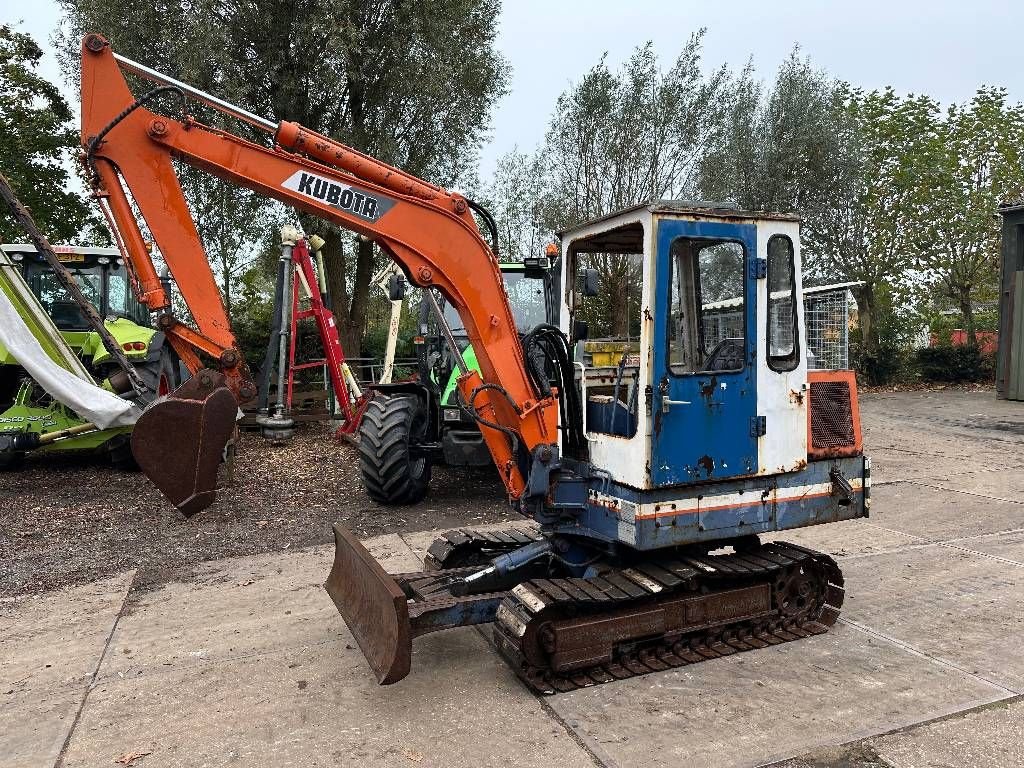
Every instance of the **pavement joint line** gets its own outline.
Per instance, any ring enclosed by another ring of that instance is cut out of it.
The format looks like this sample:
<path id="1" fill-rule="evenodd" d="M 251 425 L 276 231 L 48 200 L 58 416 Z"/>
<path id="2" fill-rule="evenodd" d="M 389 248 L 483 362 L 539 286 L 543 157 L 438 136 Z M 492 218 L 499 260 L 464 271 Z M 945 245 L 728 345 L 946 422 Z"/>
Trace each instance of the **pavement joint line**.
<path id="1" fill-rule="evenodd" d="M 896 554 L 912 552 L 930 547 L 938 546 L 937 542 L 922 542 L 920 543 L 910 543 L 896 547 L 870 552 L 856 552 L 848 554 L 834 554 L 836 558 L 842 560 L 852 560 Z"/>
<path id="2" fill-rule="evenodd" d="M 137 569 L 132 572 L 132 577 L 124 593 L 120 606 L 112 624 L 96 664 L 90 676 L 80 703 L 52 768 L 61 768 L 64 764 L 65 757 L 71 741 L 79 723 L 91 693 L 95 686 L 99 672 L 106 658 L 115 633 L 129 603 L 139 570 Z"/>
<path id="3" fill-rule="evenodd" d="M 607 756 L 599 753 L 582 732 L 568 722 L 551 706 L 546 697 L 532 691 L 527 691 L 538 701 L 544 713 L 562 727 L 568 737 L 588 755 L 595 766 L 599 768 L 618 768 L 618 764 Z M 486 633 L 482 625 L 478 624 L 472 626 L 481 637 L 485 644 L 493 653 L 498 654 L 493 642 L 493 633 Z M 516 677 L 516 684 L 522 685 Z"/>
<path id="4" fill-rule="evenodd" d="M 1017 565 L 1024 565 L 1024 562 L 989 554 L 966 547 L 958 547 L 958 543 L 989 537 L 1024 532 L 1024 528 L 1019 527 L 937 541 L 931 541 L 919 536 L 878 525 L 874 523 L 865 523 L 887 532 L 912 538 L 917 539 L 921 544 L 910 544 L 872 552 L 865 552 L 835 555 L 843 559 L 853 559 L 912 551 L 933 546 L 942 546 L 993 558 Z"/>
<path id="5" fill-rule="evenodd" d="M 926 453 L 897 445 L 884 445 L 872 444 L 872 450 L 887 450 L 912 456 L 933 459 L 937 457 L 942 458 L 958 460 L 962 460 L 962 454 L 948 454 L 933 452 Z M 988 472 L 996 472 L 1005 468 L 999 467 L 982 466 L 965 471 L 965 474 L 974 474 Z"/>
<path id="6" fill-rule="evenodd" d="M 1019 445 L 1022 441 L 1014 437 L 1007 437 L 1005 430 L 987 428 L 983 426 L 975 427 L 950 421 L 949 419 L 937 418 L 931 426 L 938 426 L 940 430 L 945 426 L 945 431 L 957 437 L 986 442 L 992 441 Z M 920 420 L 909 416 L 887 415 L 882 417 L 897 421 L 916 425 L 920 425 Z"/>
<path id="7" fill-rule="evenodd" d="M 600 768 L 618 768 L 617 764 L 605 755 L 599 754 L 580 731 L 568 722 L 541 696 L 535 692 L 530 692 L 538 701 L 543 712 L 562 727 L 568 737 L 581 749 L 586 753 L 596 767 Z M 473 627 L 483 640 L 491 653 L 498 654 L 493 642 L 493 633 L 486 633 L 482 625 L 478 624 Z M 417 555 L 409 542 L 405 538 L 405 534 L 411 532 L 399 532 L 398 536 L 409 549 L 413 551 L 413 556 L 422 562 L 422 558 Z M 446 531 L 438 531 L 439 537 Z M 515 527 L 514 521 L 510 527 Z M 520 684 L 517 677 L 516 682 Z"/>
<path id="8" fill-rule="evenodd" d="M 981 493 L 954 488 L 950 488 L 932 484 L 916 480 L 907 480 L 908 483 L 943 491 L 948 492 L 953 492 L 982 498 L 987 500 L 998 501 L 1016 504 L 1024 504 L 1024 500 L 1018 499 L 1011 499 L 993 496 Z"/>
<path id="9" fill-rule="evenodd" d="M 1001 535 L 1024 532 L 1024 527 L 1019 527 L 1017 528 L 1007 529 L 988 533 L 974 534 L 967 536 L 950 539 L 945 540 L 945 543 L 965 542 L 987 537 Z"/>
<path id="10" fill-rule="evenodd" d="M 1024 562 L 1019 561 L 988 553 L 983 552 L 954 544 L 943 542 L 940 546 L 970 554 L 976 555 L 1011 565 L 1020 567 L 1024 567 Z"/>
<path id="11" fill-rule="evenodd" d="M 878 529 L 884 531 L 908 538 L 923 541 L 923 538 L 914 534 L 909 533 L 888 528 L 866 519 L 864 524 Z"/>
<path id="12" fill-rule="evenodd" d="M 1002 691 L 1005 695 L 999 698 L 1006 698 L 1020 695 L 1022 692 L 1003 685 L 976 673 L 972 672 L 953 662 L 923 651 L 904 641 L 900 640 L 874 628 L 848 618 L 840 616 L 838 621 L 866 634 L 885 641 L 917 657 L 929 660 L 937 665 L 957 672 Z"/>
<path id="13" fill-rule="evenodd" d="M 853 746 L 865 741 L 905 733 L 940 722 L 982 711 L 995 704 L 1013 704 L 1024 700 L 1024 695 L 1018 695 L 977 700 L 961 705 L 952 705 L 932 714 L 927 715 L 922 719 L 912 720 L 902 723 L 891 722 L 883 725 L 881 730 L 869 728 L 858 731 L 851 735 L 840 740 L 825 740 L 811 748 Z M 748 768 L 777 768 L 782 764 L 807 755 L 810 749 L 796 754 L 787 753 L 772 757 Z M 890 759 L 878 754 L 878 759 L 893 768 L 905 768 L 902 764 L 894 762 Z"/>
<path id="14" fill-rule="evenodd" d="M 596 767 L 601 768 L 619 768 L 617 764 L 607 756 L 598 753 L 583 733 L 567 721 L 546 701 L 546 697 L 540 695 L 535 692 L 530 692 L 538 701 L 543 712 L 562 727 L 568 737 L 581 749 L 586 753 Z M 493 642 L 493 633 L 485 632 L 483 625 L 477 624 L 472 627 L 483 640 L 485 645 L 489 648 L 491 653 L 498 654 Z M 417 555 L 409 542 L 405 538 L 405 533 L 418 533 L 416 532 L 399 532 L 398 536 L 409 549 L 413 552 L 413 556 L 422 563 L 422 559 Z M 439 536 L 446 531 L 438 531 Z"/>

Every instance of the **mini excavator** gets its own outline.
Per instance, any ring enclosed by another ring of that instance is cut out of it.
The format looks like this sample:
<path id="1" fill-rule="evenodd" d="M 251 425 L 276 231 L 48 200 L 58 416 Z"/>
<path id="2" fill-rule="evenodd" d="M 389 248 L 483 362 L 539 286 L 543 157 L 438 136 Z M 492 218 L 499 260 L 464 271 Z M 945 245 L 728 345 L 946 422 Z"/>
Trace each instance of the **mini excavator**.
<path id="1" fill-rule="evenodd" d="M 394 683 L 409 674 L 413 637 L 451 627 L 493 622 L 494 644 L 530 689 L 551 694 L 821 634 L 836 622 L 844 595 L 842 575 L 832 557 L 790 543 L 761 541 L 764 534 L 869 515 L 870 460 L 863 455 L 855 379 L 851 371 L 808 371 L 798 219 L 705 202 L 652 201 L 566 229 L 550 253 L 561 274 L 560 321 L 517 334 L 495 252 L 482 235 L 475 212 L 489 229 L 491 219 L 477 204 L 289 121 L 275 124 L 117 55 L 103 37 L 92 34 L 82 44 L 82 138 L 95 190 L 138 277 L 139 299 L 159 314 L 161 329 L 196 377 L 190 387 L 152 405 L 136 426 L 134 442 L 172 444 L 182 453 L 199 444 L 198 455 L 157 466 L 166 488 L 191 475 L 181 501 L 200 507 L 197 469 L 215 453 L 239 396 L 252 396 L 252 382 L 237 349 L 171 162 L 179 160 L 372 239 L 431 300 L 435 289 L 457 311 L 476 354 L 479 370 L 464 369 L 458 379 L 459 406 L 478 423 L 512 506 L 534 523 L 529 528 L 501 533 L 452 532 L 430 545 L 424 572 L 388 575 L 346 527 L 334 525 L 336 552 L 326 587 L 381 685 Z M 630 258 L 639 277 L 638 342 L 608 369 L 589 364 L 583 352 L 585 301 L 602 299 L 593 257 Z M 174 119 L 146 108 L 160 93 L 196 99 L 273 136 L 268 147 L 202 124 L 186 113 Z M 129 192 L 163 253 L 198 326 L 198 332 L 173 319 L 128 199 Z M 409 392 L 382 388 L 372 394 L 382 419 L 415 424 Z M 137 98 L 125 81 L 125 70 L 157 84 Z M 216 366 L 201 372 L 201 355 Z"/>

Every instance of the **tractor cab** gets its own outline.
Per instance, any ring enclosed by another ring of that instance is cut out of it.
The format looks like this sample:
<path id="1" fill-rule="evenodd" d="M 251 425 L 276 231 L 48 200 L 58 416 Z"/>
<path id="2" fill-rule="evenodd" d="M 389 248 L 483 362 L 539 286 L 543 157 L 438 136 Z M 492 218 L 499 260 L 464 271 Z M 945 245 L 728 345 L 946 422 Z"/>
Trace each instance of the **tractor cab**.
<path id="1" fill-rule="evenodd" d="M 561 324 L 575 346 L 583 416 L 584 448 L 568 460 L 602 468 L 611 477 L 588 489 L 590 507 L 584 518 L 597 534 L 621 536 L 640 548 L 757 533 L 866 514 L 855 383 L 851 372 L 808 372 L 803 318 L 799 220 L 792 216 L 745 212 L 727 204 L 662 201 L 614 213 L 561 233 L 564 295 Z M 806 488 L 814 488 L 818 504 L 808 498 Z"/>
<path id="2" fill-rule="evenodd" d="M 118 249 L 69 246 L 54 246 L 58 258 L 73 276 L 102 317 L 127 319 L 140 326 L 151 325 L 148 309 L 137 301 L 131 287 L 129 274 Z M 24 279 L 59 329 L 63 331 L 88 331 L 90 327 L 76 304 L 59 283 L 53 271 L 32 244 L 4 244 L 3 248 L 13 262 L 20 265 Z"/>
<path id="3" fill-rule="evenodd" d="M 434 393 L 431 399 L 437 403 L 436 434 L 441 450 L 439 456 L 449 466 L 488 466 L 492 460 L 476 423 L 460 404 L 457 395 L 457 381 L 461 371 L 453 352 L 442 335 L 439 322 L 427 301 L 420 302 L 419 334 L 416 341 L 418 376 Z M 499 265 L 510 306 L 520 337 L 542 324 L 557 323 L 558 292 L 554 287 L 557 278 L 546 258 L 528 262 L 504 262 Z M 463 362 L 471 370 L 479 370 L 476 354 L 457 311 L 442 295 L 437 299 L 444 320 L 460 350 Z"/>

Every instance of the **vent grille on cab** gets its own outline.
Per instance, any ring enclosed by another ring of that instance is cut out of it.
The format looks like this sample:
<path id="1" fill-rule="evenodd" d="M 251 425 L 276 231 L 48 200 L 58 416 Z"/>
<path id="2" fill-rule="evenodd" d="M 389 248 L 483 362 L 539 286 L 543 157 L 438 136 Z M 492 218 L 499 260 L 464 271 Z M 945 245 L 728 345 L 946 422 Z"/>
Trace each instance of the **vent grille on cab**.
<path id="1" fill-rule="evenodd" d="M 857 455 L 861 450 L 861 438 L 855 385 L 852 372 L 844 371 L 814 371 L 809 374 L 809 437 L 808 453 L 811 458 L 830 458 Z"/>

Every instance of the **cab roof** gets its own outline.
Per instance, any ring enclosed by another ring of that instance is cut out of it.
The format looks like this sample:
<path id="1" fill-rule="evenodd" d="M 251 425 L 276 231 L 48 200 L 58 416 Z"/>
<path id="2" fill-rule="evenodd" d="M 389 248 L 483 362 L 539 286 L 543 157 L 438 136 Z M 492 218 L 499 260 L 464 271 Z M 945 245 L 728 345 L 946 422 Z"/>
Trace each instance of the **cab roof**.
<path id="1" fill-rule="evenodd" d="M 52 245 L 55 254 L 78 254 L 88 256 L 99 256 L 120 257 L 120 252 L 117 248 L 107 247 L 76 246 Z M 6 253 L 38 253 L 37 249 L 33 244 L 23 243 L 1 244 L 0 246 Z"/>
<path id="2" fill-rule="evenodd" d="M 610 221 L 630 213 L 645 210 L 654 215 L 662 214 L 675 215 L 695 215 L 706 217 L 729 219 L 791 221 L 798 222 L 802 219 L 798 215 L 758 211 L 743 210 L 736 203 L 727 201 L 681 200 L 669 200 L 659 199 L 623 208 L 583 222 L 555 233 L 561 238 L 604 221 Z"/>

